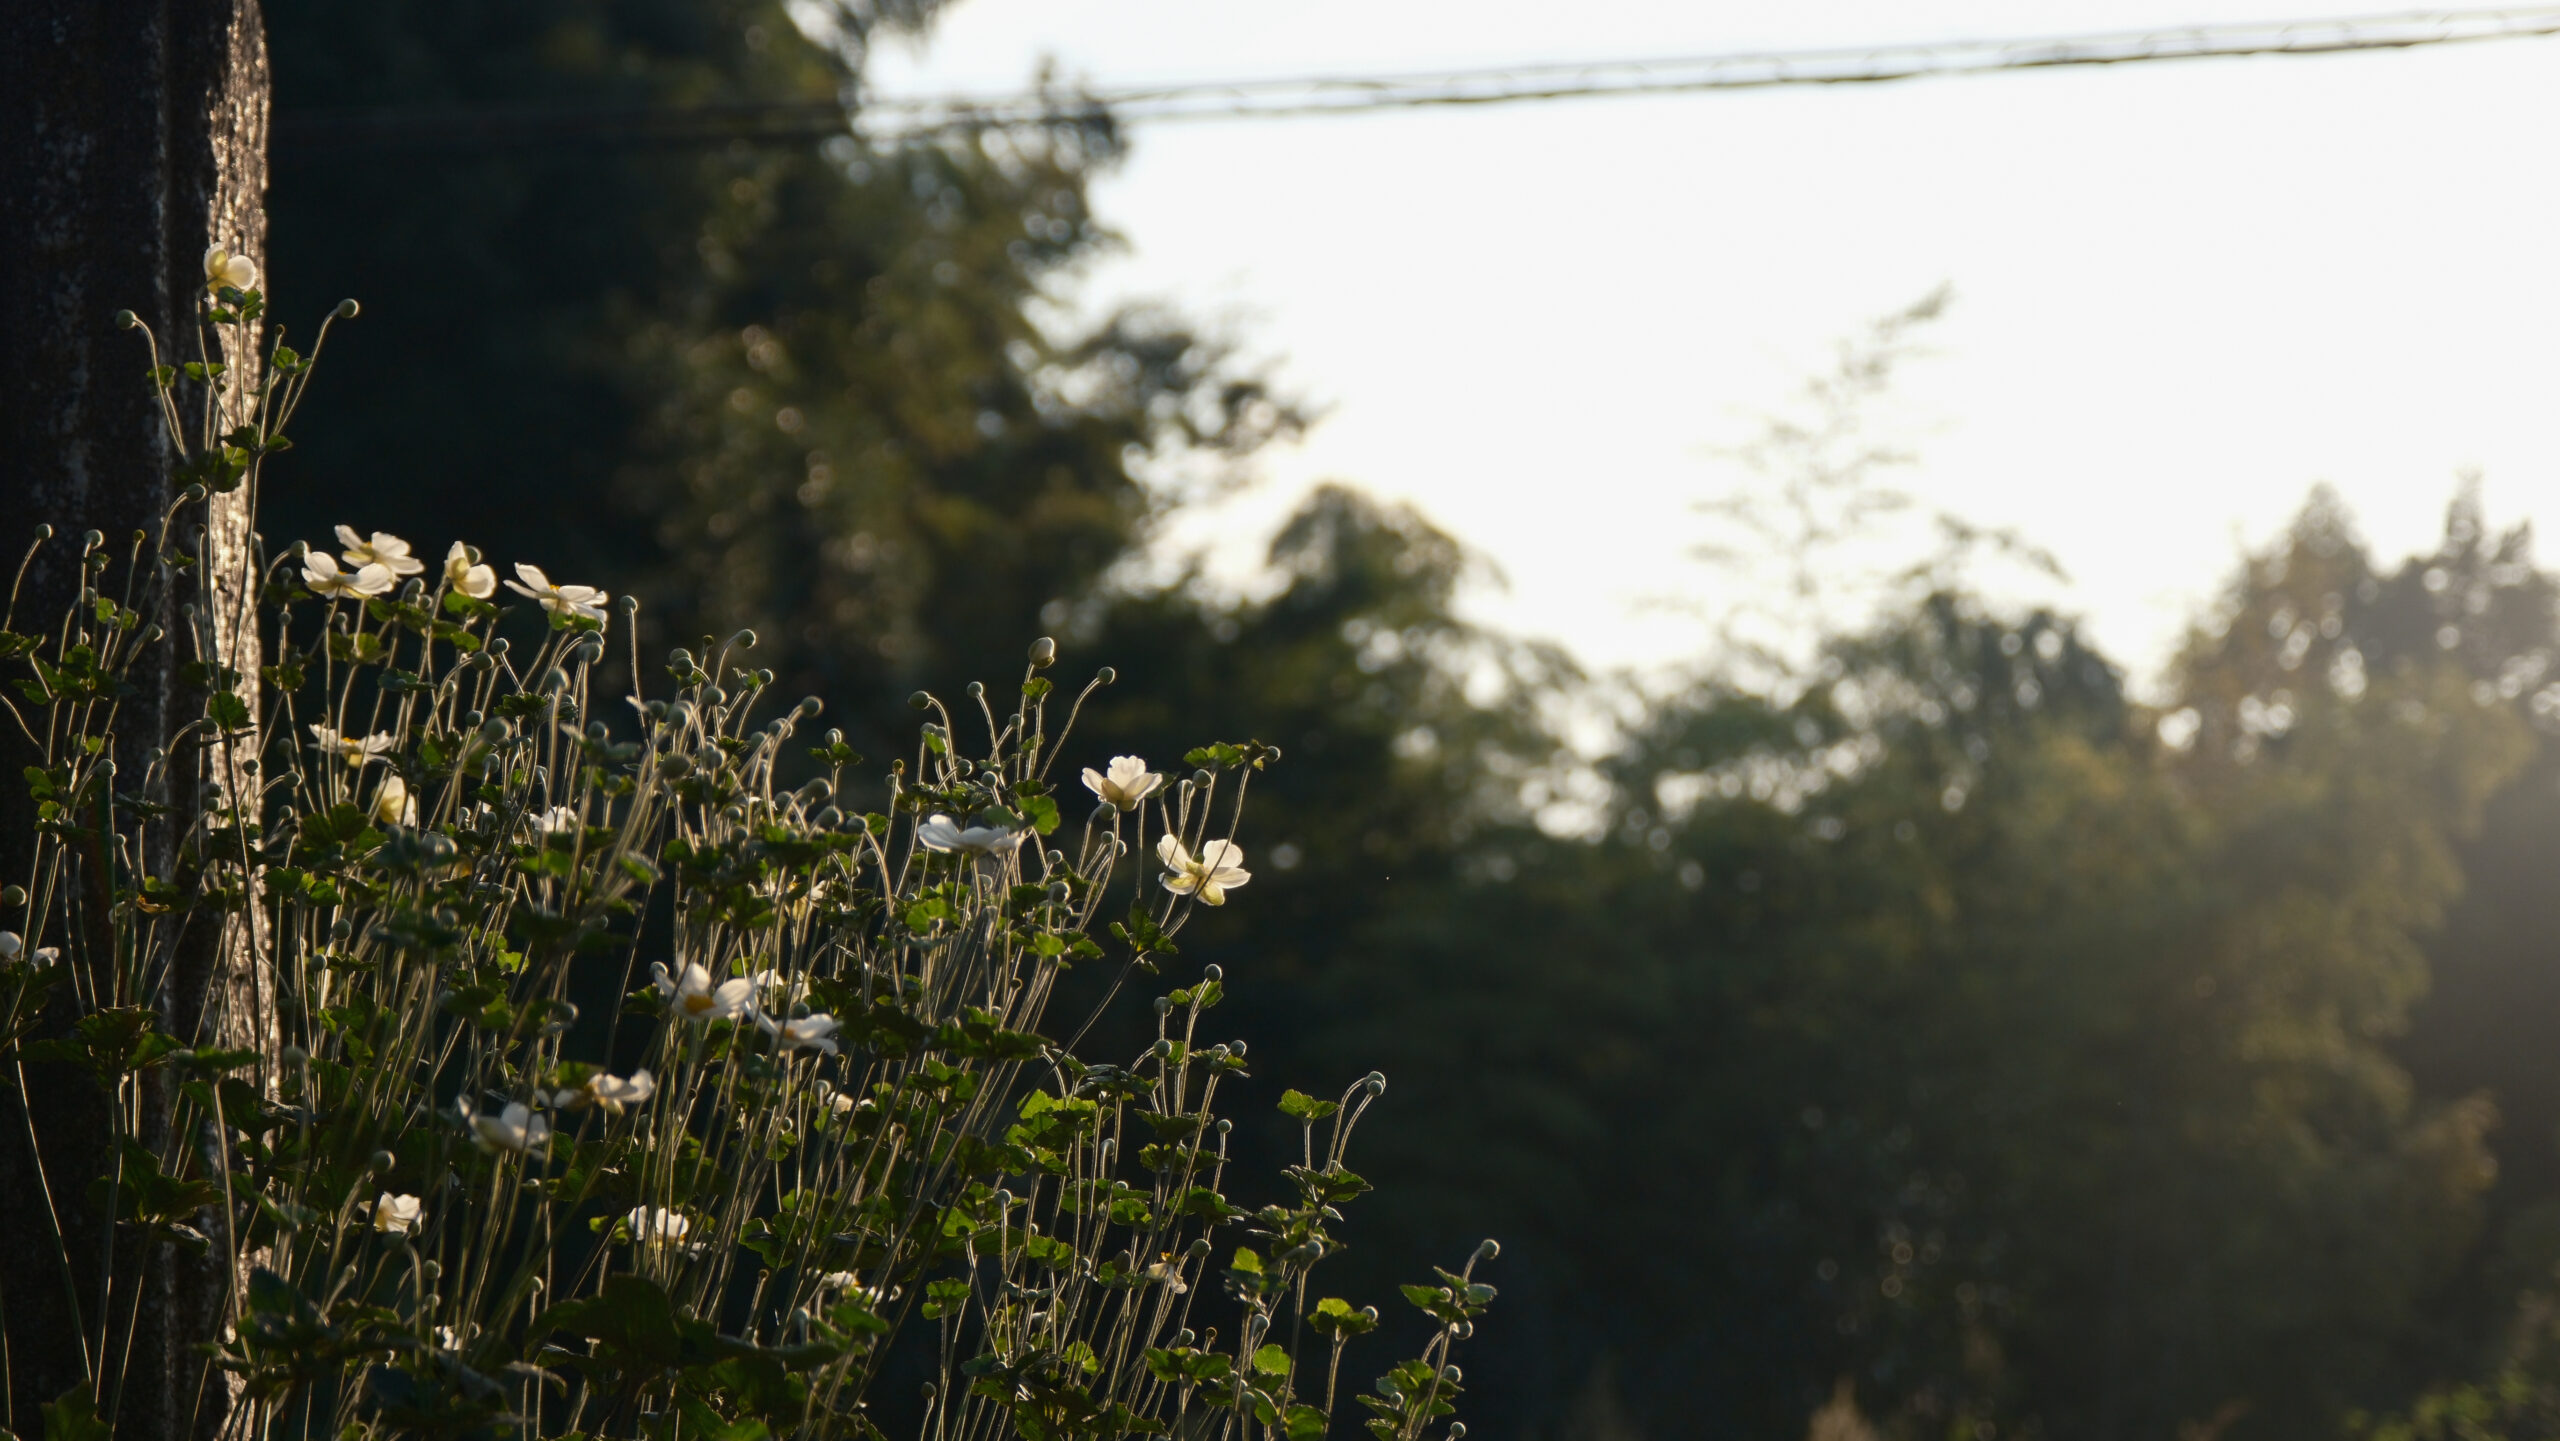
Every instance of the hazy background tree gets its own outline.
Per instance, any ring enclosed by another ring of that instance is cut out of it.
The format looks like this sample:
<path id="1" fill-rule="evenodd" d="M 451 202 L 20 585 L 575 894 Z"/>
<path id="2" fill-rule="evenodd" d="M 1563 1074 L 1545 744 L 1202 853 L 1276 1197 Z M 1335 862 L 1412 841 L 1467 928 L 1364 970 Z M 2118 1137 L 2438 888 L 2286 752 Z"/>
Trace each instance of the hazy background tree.
<path id="1" fill-rule="evenodd" d="M 1823 1405 L 1905 1435 L 2325 1437 L 2348 1409 L 2398 1410 L 2432 1382 L 2491 1371 L 2519 1302 L 2560 1256 L 2560 1083 L 2541 1044 L 2560 771 L 2549 736 L 2552 580 L 2462 501 L 2439 553 L 2393 567 L 2369 555 L 2325 498 L 2238 574 L 2148 706 L 2064 614 L 1982 601 L 1963 556 L 2031 550 L 1957 527 L 1821 626 L 1645 699 L 1598 691 L 1560 655 L 1468 626 L 1454 604 L 1470 558 L 1422 518 L 1336 487 L 1314 495 L 1274 541 L 1275 594 L 1240 602 L 1190 572 L 1148 585 L 1128 565 L 1173 502 L 1154 466 L 1239 463 L 1303 418 L 1224 343 L 1161 309 L 1060 329 L 1080 263 L 1110 242 L 1086 198 L 1124 138 L 1066 96 L 1051 127 L 915 145 L 596 146 L 550 120 L 568 108 L 836 98 L 881 28 L 924 26 L 930 9 L 835 8 L 818 44 L 777 5 L 715 0 L 283 4 L 273 10 L 281 124 L 274 272 L 287 309 L 365 298 L 293 463 L 371 499 L 346 516 L 272 497 L 270 536 L 318 539 L 337 521 L 393 530 L 437 552 L 449 535 L 642 596 L 643 659 L 709 631 L 756 625 L 763 657 L 883 760 L 910 745 L 906 692 L 1002 672 L 1035 632 L 1127 677 L 1088 707 L 1083 734 L 1170 765 L 1175 738 L 1252 725 L 1287 758 L 1256 784 L 1250 890 L 1186 937 L 1177 969 L 1224 963 L 1261 1071 L 1348 1080 L 1377 1063 L 1393 1081 L 1354 1161 L 1383 1187 L 1354 1220 L 1342 1279 L 1377 1301 L 1414 1265 L 1489 1232 L 1505 1239 L 1504 1308 L 1470 1361 L 1486 1438 L 1796 1435 Z M 1818 407 L 1760 456 L 1826 510 L 1853 514 L 1892 451 L 1860 431 L 1856 403 L 1882 382 L 1852 346 Z M 1566 747 L 1564 722 L 1617 704 L 1623 739 L 1596 760 Z"/>

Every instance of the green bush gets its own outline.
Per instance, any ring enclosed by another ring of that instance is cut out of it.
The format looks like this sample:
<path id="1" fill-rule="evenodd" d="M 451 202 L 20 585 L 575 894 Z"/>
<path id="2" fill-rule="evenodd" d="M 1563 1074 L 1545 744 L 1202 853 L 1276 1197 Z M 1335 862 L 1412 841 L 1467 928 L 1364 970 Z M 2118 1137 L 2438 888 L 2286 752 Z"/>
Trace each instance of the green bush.
<path id="1" fill-rule="evenodd" d="M 51 631 L 0 632 L 17 720 L 44 758 L 25 774 L 40 828 L 0 940 L 0 1020 L 17 1098 L 33 1116 L 78 1093 L 110 1120 L 109 1163 L 79 1200 L 120 1237 L 90 1279 L 55 1230 L 88 1329 L 89 1381 L 45 1407 L 48 1434 L 105 1434 L 149 1267 L 180 1254 L 218 1268 L 224 1300 L 198 1323 L 199 1400 L 239 1435 L 877 1436 L 864 1397 L 895 1349 L 930 1367 L 922 1435 L 1323 1437 L 1332 1428 L 1344 1347 L 1380 1317 L 1311 1286 L 1347 1202 L 1369 1188 L 1344 1162 L 1354 1127 L 1385 1086 L 1374 1072 L 1331 1101 L 1286 1094 L 1304 1141 L 1275 1203 L 1247 1209 L 1226 1195 L 1229 1126 L 1213 1106 L 1247 1052 L 1200 1032 L 1225 985 L 1217 967 L 1154 998 L 1155 1041 L 1132 1058 L 1079 1055 L 1091 1016 L 1058 1027 L 1050 1002 L 1072 965 L 1113 977 L 1100 1006 L 1173 960 L 1185 925 L 1250 880 L 1236 838 L 1249 781 L 1279 755 L 1259 742 L 1201 745 L 1174 778 L 1124 756 L 1071 782 L 1063 770 L 1077 708 L 1048 678 L 1057 648 L 1042 639 L 1012 694 L 972 685 L 958 712 L 922 693 L 919 747 L 867 791 L 841 734 L 805 737 L 818 703 L 771 706 L 750 633 L 673 652 L 658 681 L 628 649 L 634 604 L 454 545 L 438 565 L 397 537 L 339 527 L 337 548 L 248 546 L 238 576 L 209 577 L 208 506 L 252 502 L 314 364 L 278 343 L 255 380 L 210 358 L 245 353 L 264 306 L 239 273 L 209 263 L 208 342 L 191 364 L 155 368 L 187 491 L 121 569 L 94 531 L 83 541 L 80 604 Z M 1490 1241 L 1459 1271 L 1405 1290 L 1428 1339 L 1359 1398 L 1378 1437 L 1456 1436 L 1453 1349 L 1494 1296 L 1473 1274 Z M 174 736 L 121 735 L 118 706 L 153 664 L 173 664 L 206 701 Z M 168 637 L 144 619 L 183 577 L 255 597 L 254 635 L 218 633 L 215 605 Z"/>

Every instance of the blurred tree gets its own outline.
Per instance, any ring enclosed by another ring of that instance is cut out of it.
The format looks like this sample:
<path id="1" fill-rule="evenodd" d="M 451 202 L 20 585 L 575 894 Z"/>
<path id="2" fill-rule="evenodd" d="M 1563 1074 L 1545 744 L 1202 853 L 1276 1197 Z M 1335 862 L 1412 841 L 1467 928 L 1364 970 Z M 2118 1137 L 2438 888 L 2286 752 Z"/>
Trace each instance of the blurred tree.
<path id="1" fill-rule="evenodd" d="M 1127 677 L 1093 699 L 1080 733 L 1173 770 L 1183 745 L 1254 734 L 1288 753 L 1255 787 L 1246 892 L 1186 934 L 1175 982 L 1220 961 L 1267 1088 L 1387 1070 L 1395 1086 L 1356 1151 L 1382 1190 L 1355 1213 L 1343 1284 L 1383 1303 L 1413 1256 L 1503 1236 L 1505 1308 L 1470 1360 L 1490 1436 L 1793 1434 L 1815 1413 L 1893 1433 L 2311 1436 L 2351 1406 L 2399 1406 L 2500 1299 L 2476 1245 L 2490 1112 L 2474 1089 L 2528 1090 L 2527 934 L 2400 1036 L 2429 973 L 2419 942 L 2455 901 L 2466 826 L 2521 837 L 2560 813 L 2489 798 L 2525 758 L 2551 592 L 2519 550 L 2480 531 L 2424 565 L 2382 576 L 2322 506 L 2249 570 L 2179 667 L 2168 735 L 2064 620 L 1967 604 L 1939 564 L 1882 620 L 1751 686 L 1712 677 L 1639 712 L 1624 749 L 1594 770 L 1560 748 L 1565 715 L 1598 704 L 1559 656 L 1469 627 L 1453 609 L 1467 557 L 1419 518 L 1336 489 L 1313 496 L 1272 549 L 1283 586 L 1266 602 L 1108 582 L 1161 502 L 1137 477 L 1180 456 L 1232 461 L 1299 421 L 1233 354 L 1161 312 L 1126 312 L 1082 333 L 1038 322 L 1106 241 L 1084 197 L 1120 145 L 1105 116 L 1076 113 L 1042 134 L 914 147 L 473 148 L 434 120 L 455 110 L 835 98 L 880 27 L 924 24 L 932 7 L 835 9 L 811 41 L 779 5 L 737 0 L 541 0 L 274 5 L 280 109 L 274 283 L 286 314 L 364 296 L 295 460 L 371 493 L 365 514 L 275 509 L 269 534 L 318 540 L 340 519 L 641 590 L 649 644 L 752 623 L 788 686 L 823 693 L 865 750 L 903 750 L 908 688 L 953 685 L 1043 627 Z M 389 107 L 422 116 L 408 149 L 330 149 L 346 111 Z M 2520 904 L 2555 905 L 2522 864 L 2501 862 Z M 1855 441 L 1826 422 L 1802 431 L 1809 453 Z"/>
<path id="2" fill-rule="evenodd" d="M 488 0 L 343 6 L 283 0 L 273 7 L 280 134 L 275 193 L 275 292 L 287 316 L 348 292 L 365 298 L 366 326 L 334 348 L 325 395 L 302 432 L 301 465 L 369 496 L 359 515 L 278 496 L 267 529 L 319 541 L 335 521 L 392 529 L 437 552 L 454 536 L 571 579 L 611 581 L 644 597 L 640 640 L 648 650 L 751 624 L 792 693 L 818 692 L 871 749 L 885 699 L 989 654 L 1011 654 L 1143 535 L 1154 504 L 1135 469 L 1177 455 L 1240 456 L 1299 420 L 1217 345 L 1160 311 L 1131 310 L 1059 339 L 1034 316 L 1064 274 L 1109 242 L 1086 208 L 1085 186 L 1120 153 L 1109 119 L 1061 97 L 1065 118 L 1049 130 L 875 150 L 847 135 L 821 145 L 737 142 L 708 149 L 594 145 L 544 131 L 541 118 L 606 107 L 833 100 L 853 87 L 874 34 L 928 22 L 933 3 L 802 8 L 819 44 L 773 0 Z M 519 126 L 504 149 L 477 143 L 458 116 L 498 114 Z"/>

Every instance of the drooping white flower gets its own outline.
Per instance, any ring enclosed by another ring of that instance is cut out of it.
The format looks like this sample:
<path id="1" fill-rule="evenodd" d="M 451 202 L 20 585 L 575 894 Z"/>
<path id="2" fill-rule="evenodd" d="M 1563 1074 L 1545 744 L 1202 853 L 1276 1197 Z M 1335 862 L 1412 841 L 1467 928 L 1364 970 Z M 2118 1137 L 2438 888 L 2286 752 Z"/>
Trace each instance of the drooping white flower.
<path id="1" fill-rule="evenodd" d="M 1163 1285 L 1174 1295 L 1187 1293 L 1188 1286 L 1181 1278 L 1183 1269 L 1182 1262 L 1170 1253 L 1165 1253 L 1158 1261 L 1145 1268 L 1143 1274 L 1147 1279 Z"/>
<path id="2" fill-rule="evenodd" d="M 490 565 L 477 563 L 471 551 L 462 543 L 457 541 L 452 544 L 444 563 L 444 579 L 452 589 L 473 599 L 486 599 L 494 593 L 497 585 L 494 569 Z"/>
<path id="3" fill-rule="evenodd" d="M 860 1283 L 854 1272 L 841 1270 L 824 1273 L 817 1277 L 817 1287 L 823 1291 L 845 1292 L 849 1298 L 856 1298 L 875 1308 L 895 1301 L 901 1293 L 900 1289 Z"/>
<path id="4" fill-rule="evenodd" d="M 324 551 L 314 550 L 303 557 L 303 579 L 306 586 L 314 595 L 326 598 L 363 598 L 386 594 L 392 589 L 395 579 L 390 569 L 378 562 L 366 564 L 352 571 L 341 571 L 335 557 Z"/>
<path id="5" fill-rule="evenodd" d="M 527 820 L 536 829 L 546 834 L 576 831 L 580 825 L 579 815 L 575 808 L 563 805 L 555 807 L 530 815 Z"/>
<path id="6" fill-rule="evenodd" d="M 56 947 L 39 947 L 32 953 L 31 962 L 38 967 L 50 967 L 60 960 L 60 949 Z"/>
<path id="7" fill-rule="evenodd" d="M 259 277 L 258 267 L 249 257 L 229 252 L 224 246 L 218 244 L 208 248 L 204 256 L 204 272 L 208 290 L 218 290 L 224 287 L 246 290 L 256 285 Z"/>
<path id="8" fill-rule="evenodd" d="M 413 1195 L 399 1195 L 383 1192 L 372 1208 L 372 1225 L 375 1230 L 385 1234 L 406 1236 L 415 1228 L 421 1219 L 422 1209 L 420 1198 Z"/>
<path id="9" fill-rule="evenodd" d="M 1088 767 L 1083 772 L 1083 783 L 1102 801 L 1122 811 L 1134 810 L 1141 801 L 1163 784 L 1164 776 L 1148 769 L 1143 759 L 1133 756 L 1119 756 L 1111 761 L 1106 771 L 1100 772 Z"/>
<path id="10" fill-rule="evenodd" d="M 561 1110 L 582 1110 L 592 1105 L 611 1115 L 621 1115 L 628 1106 L 644 1103 L 655 1093 L 655 1081 L 648 1069 L 640 1069 L 625 1080 L 600 1071 L 590 1076 L 579 1086 L 557 1090 L 551 1095 L 550 1104 Z"/>
<path id="11" fill-rule="evenodd" d="M 840 1025 L 828 1012 L 816 1012 L 806 1016 L 778 1021 L 758 1011 L 757 1023 L 775 1038 L 780 1048 L 786 1051 L 803 1048 L 821 1050 L 831 1055 L 839 1053 L 838 1043 L 832 1038 Z"/>
<path id="12" fill-rule="evenodd" d="M 343 547 L 341 557 L 348 565 L 359 568 L 378 564 L 397 576 L 417 575 L 424 570 L 424 563 L 412 556 L 410 542 L 387 533 L 373 532 L 368 540 L 346 524 L 335 526 L 335 532 Z"/>
<path id="13" fill-rule="evenodd" d="M 653 973 L 662 998 L 669 1003 L 671 1011 L 685 1019 L 706 1022 L 719 1019 L 733 1019 L 750 1009 L 755 990 L 753 982 L 745 978 L 731 978 L 714 987 L 708 969 L 697 963 L 687 963 L 680 976 L 670 976 L 663 963 L 653 963 Z"/>
<path id="14" fill-rule="evenodd" d="M 590 586 L 552 583 L 538 566 L 521 562 L 514 566 L 518 579 L 505 581 L 508 588 L 540 602 L 545 610 L 556 615 L 573 615 L 596 620 L 606 619 L 605 603 L 611 598 L 604 592 Z"/>
<path id="15" fill-rule="evenodd" d="M 989 826 L 961 827 L 947 815 L 936 814 L 929 817 L 918 829 L 917 838 L 928 850 L 992 857 L 1009 853 L 1019 846 L 1023 838 L 1021 831 Z"/>
<path id="16" fill-rule="evenodd" d="M 360 737 L 342 734 L 333 728 L 313 723 L 309 728 L 319 749 L 332 754 L 348 765 L 361 766 L 396 749 L 397 741 L 387 732 Z"/>
<path id="17" fill-rule="evenodd" d="M 1230 841 L 1211 841 L 1199 857 L 1194 857 L 1175 835 L 1167 834 L 1159 838 L 1158 856 L 1171 873 L 1160 879 L 1165 889 L 1180 895 L 1195 895 L 1201 902 L 1213 906 L 1224 905 L 1227 891 L 1245 884 L 1252 878 L 1242 867 L 1243 851 Z"/>
<path id="18" fill-rule="evenodd" d="M 690 1229 L 689 1219 L 680 1213 L 663 1207 L 641 1205 L 628 1212 L 625 1219 L 635 1243 L 654 1249 L 682 1244 Z"/>
<path id="19" fill-rule="evenodd" d="M 486 1149 L 526 1153 L 546 1148 L 551 1132 L 549 1122 L 521 1102 L 508 1102 L 496 1117 L 476 1111 L 467 1097 L 460 1104 L 462 1114 L 472 1128 L 479 1143 Z"/>
<path id="20" fill-rule="evenodd" d="M 417 805 L 404 779 L 395 773 L 386 777 L 376 791 L 371 808 L 372 819 L 379 824 L 396 824 L 415 825 L 417 817 Z"/>

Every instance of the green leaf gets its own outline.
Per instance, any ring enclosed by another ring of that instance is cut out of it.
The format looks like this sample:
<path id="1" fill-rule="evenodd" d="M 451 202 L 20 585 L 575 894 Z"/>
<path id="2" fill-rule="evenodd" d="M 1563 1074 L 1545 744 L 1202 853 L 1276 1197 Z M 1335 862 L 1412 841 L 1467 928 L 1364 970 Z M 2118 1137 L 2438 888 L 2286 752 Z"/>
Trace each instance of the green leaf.
<path id="1" fill-rule="evenodd" d="M 531 1334 L 536 1338 L 557 1331 L 594 1340 L 605 1355 L 624 1369 L 636 1373 L 677 1365 L 683 1356 L 683 1341 L 670 1299 L 659 1285 L 636 1275 L 620 1274 L 608 1277 L 593 1298 L 562 1303 L 549 1309 L 535 1323 Z"/>
<path id="2" fill-rule="evenodd" d="M 1020 811 L 1033 830 L 1044 835 L 1054 832 L 1060 823 L 1059 808 L 1054 798 L 1045 796 L 1018 797 Z"/>
<path id="3" fill-rule="evenodd" d="M 1253 1359 L 1254 1370 L 1261 1375 L 1276 1377 L 1287 1375 L 1291 1368 L 1291 1360 L 1286 1349 L 1277 1343 L 1265 1345 L 1255 1352 Z"/>
<path id="4" fill-rule="evenodd" d="M 1294 1089 L 1285 1090 L 1277 1108 L 1283 1113 L 1308 1122 L 1320 1120 L 1330 1116 L 1339 1109 L 1338 1103 L 1319 1100 Z"/>
<path id="5" fill-rule="evenodd" d="M 90 1383 L 85 1380 L 77 1384 L 55 1401 L 41 1406 L 44 1441 L 109 1441 L 111 1430 L 98 1416 Z"/>

